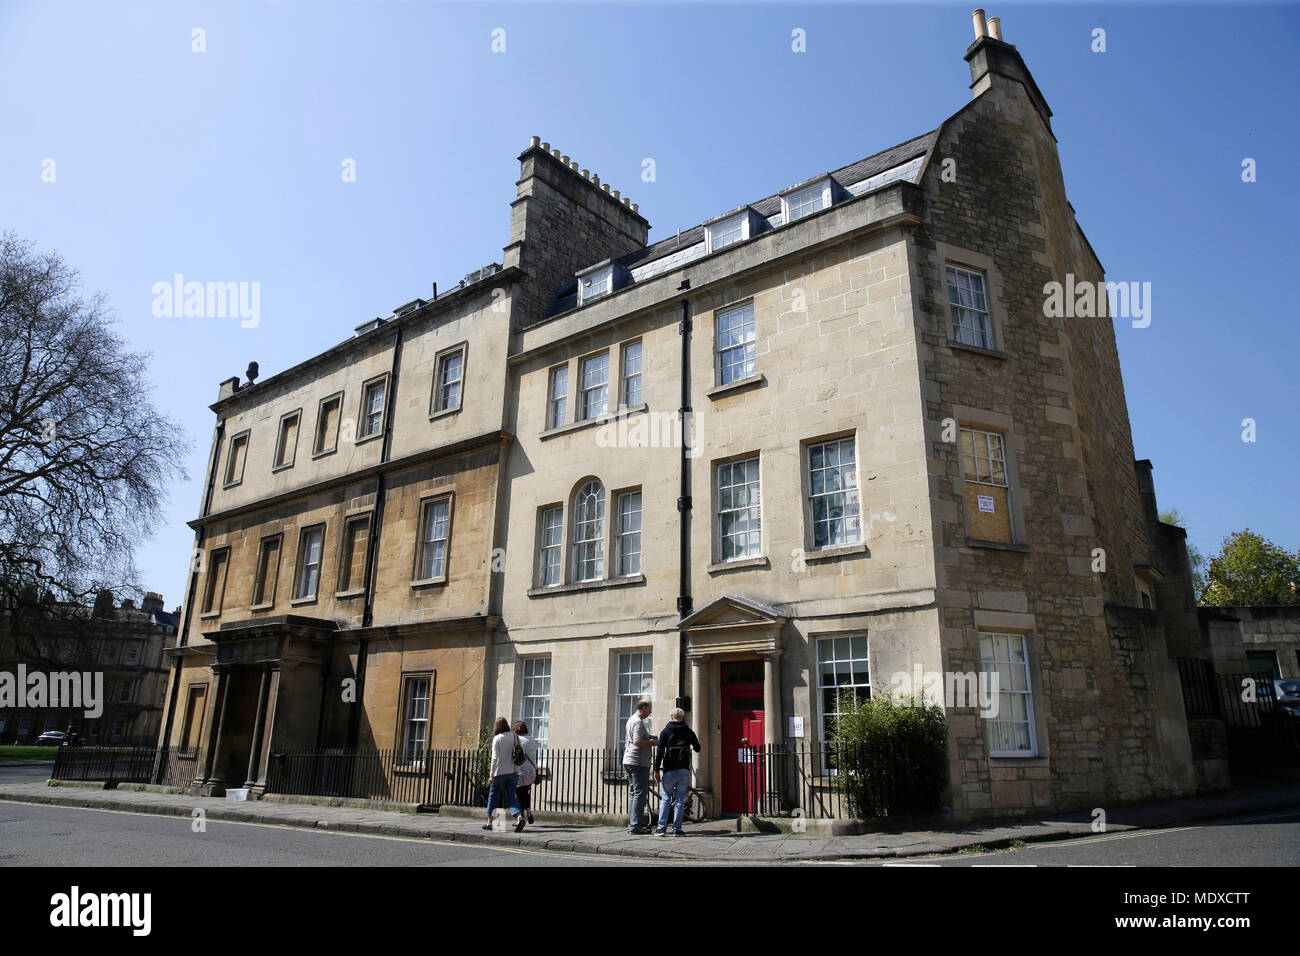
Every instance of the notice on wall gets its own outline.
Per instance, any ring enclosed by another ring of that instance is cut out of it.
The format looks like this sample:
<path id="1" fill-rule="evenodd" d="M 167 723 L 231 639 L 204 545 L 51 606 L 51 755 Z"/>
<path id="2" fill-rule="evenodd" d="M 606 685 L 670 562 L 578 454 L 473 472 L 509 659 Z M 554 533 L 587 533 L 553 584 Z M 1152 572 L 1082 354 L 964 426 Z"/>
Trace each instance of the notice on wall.
<path id="1" fill-rule="evenodd" d="M 791 738 L 804 738 L 804 718 L 801 716 L 792 716 L 788 718 L 789 729 L 788 727 L 788 736 Z"/>
<path id="2" fill-rule="evenodd" d="M 977 495 L 978 511 L 985 513 L 995 513 L 995 502 L 992 496 Z"/>

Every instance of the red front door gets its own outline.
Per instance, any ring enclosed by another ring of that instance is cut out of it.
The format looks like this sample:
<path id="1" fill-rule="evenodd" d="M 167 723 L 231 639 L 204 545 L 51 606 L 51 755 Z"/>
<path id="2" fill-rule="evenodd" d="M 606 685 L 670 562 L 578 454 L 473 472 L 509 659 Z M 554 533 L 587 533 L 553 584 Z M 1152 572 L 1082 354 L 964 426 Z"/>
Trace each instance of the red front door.
<path id="1" fill-rule="evenodd" d="M 764 744 L 763 665 L 761 661 L 722 662 L 721 705 L 722 709 L 721 730 L 722 761 L 721 786 L 722 808 L 724 812 L 751 813 L 757 810 L 763 779 L 756 749 Z"/>

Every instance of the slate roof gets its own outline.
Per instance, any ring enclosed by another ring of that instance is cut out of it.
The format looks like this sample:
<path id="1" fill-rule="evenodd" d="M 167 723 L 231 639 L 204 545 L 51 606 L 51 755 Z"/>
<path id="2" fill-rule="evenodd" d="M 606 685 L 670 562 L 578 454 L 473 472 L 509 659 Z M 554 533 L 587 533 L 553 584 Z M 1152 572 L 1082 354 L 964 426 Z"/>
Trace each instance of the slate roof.
<path id="1" fill-rule="evenodd" d="M 938 133 L 936 129 L 840 168 L 828 172 L 838 185 L 855 196 L 898 179 L 916 182 L 919 175 L 920 163 Z M 703 254 L 699 249 L 692 249 L 705 241 L 705 227 L 702 223 L 614 260 L 619 265 L 633 273 L 633 281 L 672 269 Z M 554 315 L 576 307 L 576 279 L 558 290 L 547 315 Z M 766 219 L 780 218 L 782 210 L 780 192 L 746 205 Z M 678 261 L 668 262 L 661 261 L 675 255 Z M 715 216 L 703 222 L 712 222 Z M 897 175 L 888 175 L 893 170 Z"/>

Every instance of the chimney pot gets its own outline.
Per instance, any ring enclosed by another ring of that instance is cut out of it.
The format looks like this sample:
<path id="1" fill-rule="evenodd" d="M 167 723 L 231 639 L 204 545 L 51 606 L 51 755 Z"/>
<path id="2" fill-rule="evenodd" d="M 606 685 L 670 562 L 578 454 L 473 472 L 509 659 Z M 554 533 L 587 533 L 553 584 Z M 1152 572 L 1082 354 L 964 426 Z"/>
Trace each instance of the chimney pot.
<path id="1" fill-rule="evenodd" d="M 988 20 L 987 25 L 990 37 L 1000 41 L 1003 39 L 1000 23 L 1000 18 L 994 17 Z"/>
<path id="2" fill-rule="evenodd" d="M 541 143 L 541 148 L 545 151 L 549 152 L 551 148 L 548 142 Z"/>
<path id="3" fill-rule="evenodd" d="M 630 205 L 632 210 L 635 213 L 639 211 L 639 204 L 634 203 Z"/>
<path id="4" fill-rule="evenodd" d="M 553 148 L 551 151 L 551 155 L 556 158 L 559 159 L 561 156 L 560 150 L 557 148 Z"/>
<path id="5" fill-rule="evenodd" d="M 576 172 L 580 169 L 580 165 L 577 161 L 573 161 L 569 163 L 570 169 Z"/>
<path id="6" fill-rule="evenodd" d="M 599 187 L 600 183 L 599 176 L 593 173 L 592 180 L 593 185 Z"/>
<path id="7" fill-rule="evenodd" d="M 608 183 L 602 185 L 602 188 L 605 193 L 610 193 L 610 187 Z"/>
<path id="8" fill-rule="evenodd" d="M 623 197 L 622 200 L 623 205 L 630 208 L 631 204 L 629 197 Z"/>
<path id="9" fill-rule="evenodd" d="M 987 36 L 987 26 L 985 16 L 985 11 L 981 8 L 977 8 L 971 13 L 975 39 L 977 40 Z"/>
<path id="10" fill-rule="evenodd" d="M 590 180 L 590 171 L 586 169 L 582 169 L 581 174 L 584 179 Z"/>
<path id="11" fill-rule="evenodd" d="M 532 136 L 530 142 L 530 147 L 535 147 L 539 146 L 540 142 L 540 138 L 537 136 Z"/>
<path id="12" fill-rule="evenodd" d="M 613 190 L 611 194 L 616 201 L 620 198 L 620 190 Z"/>
<path id="13" fill-rule="evenodd" d="M 565 165 L 569 165 L 570 161 L 570 157 L 567 155 L 562 155 L 561 160 Z"/>

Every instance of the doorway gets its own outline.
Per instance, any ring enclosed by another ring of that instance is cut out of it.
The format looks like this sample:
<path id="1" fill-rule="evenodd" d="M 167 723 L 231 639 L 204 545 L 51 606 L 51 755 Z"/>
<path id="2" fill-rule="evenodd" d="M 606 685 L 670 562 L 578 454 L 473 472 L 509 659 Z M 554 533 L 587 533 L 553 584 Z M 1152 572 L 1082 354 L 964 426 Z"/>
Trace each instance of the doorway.
<path id="1" fill-rule="evenodd" d="M 752 813 L 757 811 L 764 778 L 759 751 L 765 742 L 763 664 L 762 660 L 721 662 L 721 803 L 723 812 Z"/>

